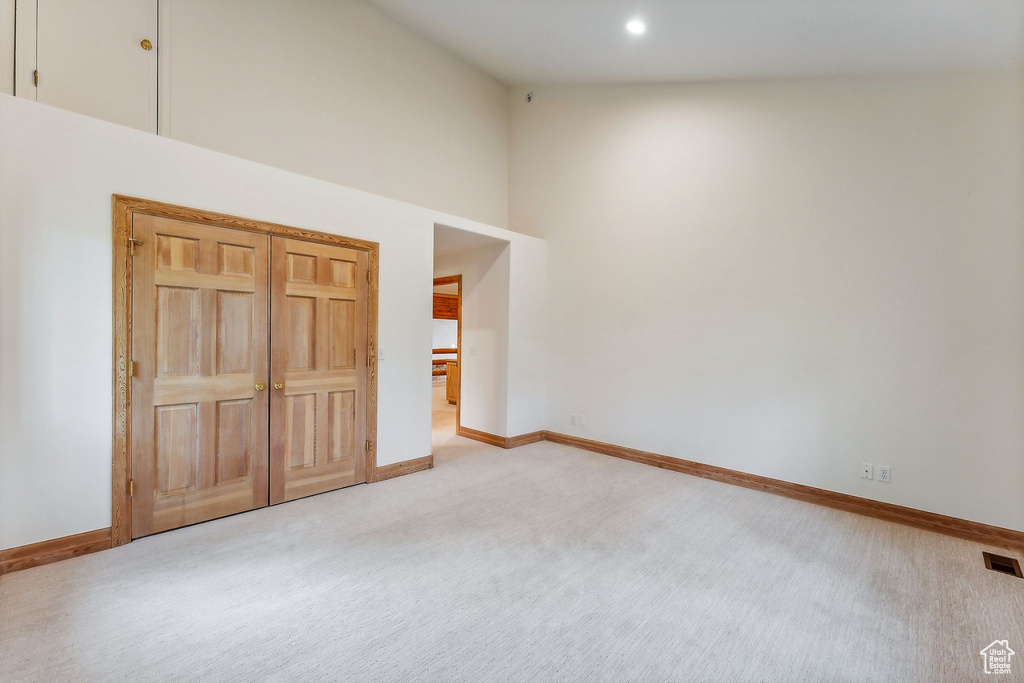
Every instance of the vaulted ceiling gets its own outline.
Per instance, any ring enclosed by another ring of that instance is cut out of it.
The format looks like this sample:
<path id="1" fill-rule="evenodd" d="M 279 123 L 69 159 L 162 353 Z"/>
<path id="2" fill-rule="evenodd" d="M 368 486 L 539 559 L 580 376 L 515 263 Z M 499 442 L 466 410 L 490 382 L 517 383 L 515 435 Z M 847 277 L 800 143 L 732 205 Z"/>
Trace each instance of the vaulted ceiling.
<path id="1" fill-rule="evenodd" d="M 1024 63 L 1024 0 L 372 0 L 376 5 L 401 22 L 501 80 L 509 84 L 663 82 L 827 76 L 887 75 L 1021 68 Z M 647 33 L 636 37 L 625 30 L 625 23 L 636 16 L 646 21 Z"/>

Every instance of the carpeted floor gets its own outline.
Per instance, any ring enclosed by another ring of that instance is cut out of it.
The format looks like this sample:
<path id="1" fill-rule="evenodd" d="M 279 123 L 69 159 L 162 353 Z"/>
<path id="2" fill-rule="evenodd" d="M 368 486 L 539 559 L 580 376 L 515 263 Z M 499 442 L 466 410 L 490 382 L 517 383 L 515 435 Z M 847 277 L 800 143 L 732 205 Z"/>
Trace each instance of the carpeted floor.
<path id="1" fill-rule="evenodd" d="M 278 681 L 957 681 L 984 680 L 980 650 L 998 637 L 1021 653 L 1008 680 L 1024 679 L 1024 581 L 986 571 L 975 544 L 548 443 L 505 451 L 450 436 L 438 446 L 435 469 L 368 486 L 360 486 L 151 537 L 113 550 L 0 578 L 0 679 L 51 681 L 157 680 Z"/>

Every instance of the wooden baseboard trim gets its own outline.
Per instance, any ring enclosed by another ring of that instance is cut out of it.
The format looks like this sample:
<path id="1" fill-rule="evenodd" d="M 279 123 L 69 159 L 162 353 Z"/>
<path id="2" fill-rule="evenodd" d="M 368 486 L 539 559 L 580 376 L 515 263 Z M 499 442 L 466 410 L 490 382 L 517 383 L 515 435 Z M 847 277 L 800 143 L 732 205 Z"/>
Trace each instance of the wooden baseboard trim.
<path id="1" fill-rule="evenodd" d="M 47 564 L 112 548 L 111 527 L 0 551 L 0 575 Z M 433 468 L 433 455 L 421 458 L 377 467 L 373 481 L 377 482 Z"/>
<path id="2" fill-rule="evenodd" d="M 993 546 L 1024 552 L 1024 532 L 1017 531 L 822 489 L 667 456 L 553 432 L 544 431 L 544 440 L 700 477 L 766 492 L 845 511 Z"/>
<path id="3" fill-rule="evenodd" d="M 506 448 L 506 438 L 492 434 L 460 426 L 457 430 L 457 435 L 459 436 L 502 448 Z"/>
<path id="4" fill-rule="evenodd" d="M 505 448 L 515 448 L 524 445 L 539 442 L 544 440 L 544 431 L 538 431 L 507 438 Z"/>
<path id="5" fill-rule="evenodd" d="M 12 572 L 55 562 L 111 548 L 111 528 L 105 528 L 0 551 L 0 575 Z"/>
<path id="6" fill-rule="evenodd" d="M 375 473 L 374 483 L 397 477 L 433 468 L 433 454 L 425 457 L 377 467 Z"/>
<path id="7" fill-rule="evenodd" d="M 509 449 L 528 444 L 543 441 L 545 432 L 541 431 L 524 434 L 512 437 L 504 437 L 464 427 L 459 427 L 457 431 L 457 435 L 491 445 L 505 449 Z"/>

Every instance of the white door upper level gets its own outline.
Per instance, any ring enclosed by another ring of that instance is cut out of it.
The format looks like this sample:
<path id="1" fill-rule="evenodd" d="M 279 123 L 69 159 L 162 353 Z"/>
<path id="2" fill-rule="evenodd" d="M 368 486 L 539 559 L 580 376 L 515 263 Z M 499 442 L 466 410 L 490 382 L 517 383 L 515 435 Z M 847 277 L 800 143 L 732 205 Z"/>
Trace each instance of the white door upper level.
<path id="1" fill-rule="evenodd" d="M 19 0 L 17 7 L 16 94 L 46 104 L 153 133 L 157 132 L 157 62 L 158 45 L 157 0 Z"/>

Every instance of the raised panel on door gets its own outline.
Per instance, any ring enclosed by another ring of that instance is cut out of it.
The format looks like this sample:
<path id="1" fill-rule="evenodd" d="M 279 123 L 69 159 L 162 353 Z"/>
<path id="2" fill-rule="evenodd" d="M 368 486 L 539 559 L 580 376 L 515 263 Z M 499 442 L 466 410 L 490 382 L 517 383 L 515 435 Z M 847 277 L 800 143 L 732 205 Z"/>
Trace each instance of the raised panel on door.
<path id="1" fill-rule="evenodd" d="M 133 215 L 133 358 L 136 363 L 132 380 L 132 533 L 133 538 L 267 505 L 269 392 L 265 387 L 268 378 L 269 296 L 269 236 L 138 214 Z"/>
<path id="2" fill-rule="evenodd" d="M 367 350 L 368 257 L 366 252 L 275 237 L 272 242 L 272 291 L 271 378 L 275 382 L 271 400 L 271 468 L 270 499 L 273 504 L 366 481 L 365 469 Z"/>
<path id="3" fill-rule="evenodd" d="M 36 45 L 35 61 L 39 76 L 35 99 L 42 103 L 153 133 L 157 133 L 157 0 L 37 0 Z M 149 40 L 154 48 L 147 51 L 141 46 L 142 40 Z"/>

